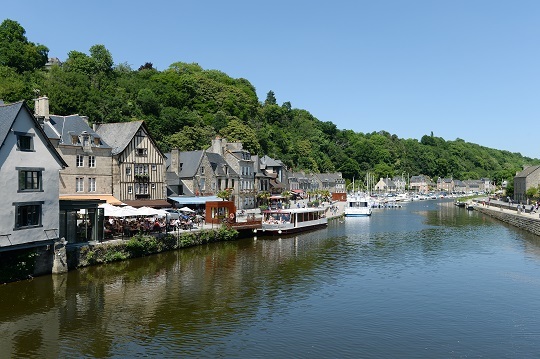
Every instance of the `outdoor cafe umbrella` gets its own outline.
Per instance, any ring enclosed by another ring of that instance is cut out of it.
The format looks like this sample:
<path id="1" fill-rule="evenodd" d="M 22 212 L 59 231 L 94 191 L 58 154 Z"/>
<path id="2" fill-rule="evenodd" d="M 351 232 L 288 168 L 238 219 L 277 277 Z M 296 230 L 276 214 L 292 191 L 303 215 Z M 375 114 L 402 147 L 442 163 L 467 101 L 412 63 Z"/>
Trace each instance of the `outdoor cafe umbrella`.
<path id="1" fill-rule="evenodd" d="M 183 207 L 179 209 L 179 211 L 186 212 L 195 212 L 195 211 L 188 207 Z"/>
<path id="2" fill-rule="evenodd" d="M 137 211 L 140 216 L 151 216 L 158 215 L 159 213 L 158 211 L 150 207 L 144 206 L 139 208 L 138 207 Z"/>

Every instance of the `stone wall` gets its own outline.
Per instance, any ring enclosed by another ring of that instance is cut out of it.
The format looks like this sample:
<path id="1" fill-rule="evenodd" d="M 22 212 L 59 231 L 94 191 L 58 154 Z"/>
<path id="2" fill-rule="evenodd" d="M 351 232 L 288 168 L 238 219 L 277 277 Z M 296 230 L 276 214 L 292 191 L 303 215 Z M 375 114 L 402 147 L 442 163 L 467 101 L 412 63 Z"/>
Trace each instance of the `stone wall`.
<path id="1" fill-rule="evenodd" d="M 540 236 L 540 219 L 539 215 L 535 213 L 531 214 L 529 213 L 525 213 L 519 214 L 515 212 L 510 212 L 499 208 L 476 206 L 474 209 L 489 216 L 516 227 L 530 232 L 536 235 Z"/>

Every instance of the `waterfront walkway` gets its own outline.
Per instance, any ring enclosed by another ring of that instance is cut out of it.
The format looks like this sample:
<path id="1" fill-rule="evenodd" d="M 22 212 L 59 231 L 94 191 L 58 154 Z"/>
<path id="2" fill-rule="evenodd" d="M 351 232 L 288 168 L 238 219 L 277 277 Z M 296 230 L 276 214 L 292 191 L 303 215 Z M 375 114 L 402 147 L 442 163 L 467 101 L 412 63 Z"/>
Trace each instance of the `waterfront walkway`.
<path id="1" fill-rule="evenodd" d="M 494 200 L 490 200 L 481 198 L 473 201 L 475 204 L 474 209 L 501 221 L 540 236 L 540 213 L 531 210 L 531 205 L 525 205 L 525 210 L 520 210 L 517 204 L 510 204 L 506 202 Z"/>

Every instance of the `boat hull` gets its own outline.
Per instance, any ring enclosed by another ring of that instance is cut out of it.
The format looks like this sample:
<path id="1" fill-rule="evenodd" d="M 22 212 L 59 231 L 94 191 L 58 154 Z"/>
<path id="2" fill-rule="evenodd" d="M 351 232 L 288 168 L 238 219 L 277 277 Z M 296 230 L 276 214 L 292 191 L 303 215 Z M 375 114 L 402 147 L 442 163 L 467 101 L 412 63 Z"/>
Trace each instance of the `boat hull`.
<path id="1" fill-rule="evenodd" d="M 313 208 L 307 208 L 305 209 L 296 209 L 274 210 L 264 211 L 262 224 L 260 230 L 255 230 L 254 233 L 261 232 L 268 235 L 278 235 L 312 230 L 327 226 L 328 222 L 325 213 L 325 209 Z"/>
<path id="2" fill-rule="evenodd" d="M 371 212 L 367 213 L 345 213 L 345 217 L 366 217 L 371 216 Z"/>
<path id="3" fill-rule="evenodd" d="M 272 227 L 263 225 L 260 230 L 258 230 L 254 233 L 260 233 L 266 235 L 279 235 L 286 234 L 295 233 L 314 230 L 322 228 L 327 226 L 329 222 L 325 221 L 327 222 L 322 223 L 306 225 L 307 226 L 291 227 L 286 226 L 278 227 Z"/>

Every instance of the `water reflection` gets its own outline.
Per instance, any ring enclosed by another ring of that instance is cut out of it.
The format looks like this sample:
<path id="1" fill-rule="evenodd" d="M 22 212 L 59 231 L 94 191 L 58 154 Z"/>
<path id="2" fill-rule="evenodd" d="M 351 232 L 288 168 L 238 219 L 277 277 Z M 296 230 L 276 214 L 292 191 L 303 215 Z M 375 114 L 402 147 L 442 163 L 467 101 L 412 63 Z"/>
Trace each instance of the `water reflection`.
<path id="1" fill-rule="evenodd" d="M 129 357 L 133 356 L 200 357 L 308 357 L 424 356 L 433 357 L 450 357 L 504 354 L 509 345 L 520 345 L 517 354 L 536 353 L 540 347 L 539 341 L 524 342 L 523 338 L 534 338 L 540 331 L 540 310 L 533 305 L 540 292 L 540 282 L 535 274 L 540 267 L 538 238 L 504 226 L 478 212 L 462 211 L 451 204 L 430 201 L 392 210 L 376 210 L 371 217 L 361 217 L 332 222 L 327 229 L 281 238 L 260 238 L 213 244 L 110 265 L 88 268 L 62 275 L 6 285 L 0 291 L 0 357 Z"/>

